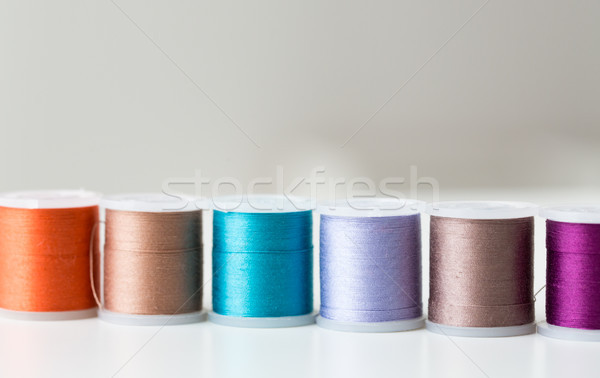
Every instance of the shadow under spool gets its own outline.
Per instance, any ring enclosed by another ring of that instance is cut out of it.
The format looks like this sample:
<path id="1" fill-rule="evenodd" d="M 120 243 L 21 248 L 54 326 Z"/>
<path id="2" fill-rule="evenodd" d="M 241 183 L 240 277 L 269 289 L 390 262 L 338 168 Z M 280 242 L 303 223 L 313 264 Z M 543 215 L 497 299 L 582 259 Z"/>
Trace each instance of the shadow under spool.
<path id="1" fill-rule="evenodd" d="M 189 201 L 182 205 L 174 202 L 181 202 L 165 195 L 137 194 L 109 197 L 101 202 L 106 209 L 104 257 L 103 261 L 102 306 L 99 316 L 104 320 L 116 323 L 137 325 L 182 324 L 203 320 L 202 305 L 202 210 L 197 209 Z"/>
<path id="2" fill-rule="evenodd" d="M 446 202 L 430 205 L 428 211 L 431 216 L 430 229 L 430 293 L 427 329 L 434 332 L 454 336 L 487 337 L 515 336 L 535 332 L 535 322 L 533 290 L 534 217 L 537 208 L 533 204 L 509 202 Z"/>

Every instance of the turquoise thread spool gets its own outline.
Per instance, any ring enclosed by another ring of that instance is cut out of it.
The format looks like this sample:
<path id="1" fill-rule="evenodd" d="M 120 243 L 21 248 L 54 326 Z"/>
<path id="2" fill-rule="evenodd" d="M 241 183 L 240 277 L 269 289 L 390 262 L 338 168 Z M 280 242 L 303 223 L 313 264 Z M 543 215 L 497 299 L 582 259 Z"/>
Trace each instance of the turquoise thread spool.
<path id="1" fill-rule="evenodd" d="M 238 198 L 216 199 L 213 219 L 213 311 L 209 316 L 211 321 L 224 325 L 244 327 L 271 328 L 298 326 L 313 323 L 313 273 L 312 212 L 307 201 L 279 196 L 263 196 L 255 195 L 244 199 Z"/>

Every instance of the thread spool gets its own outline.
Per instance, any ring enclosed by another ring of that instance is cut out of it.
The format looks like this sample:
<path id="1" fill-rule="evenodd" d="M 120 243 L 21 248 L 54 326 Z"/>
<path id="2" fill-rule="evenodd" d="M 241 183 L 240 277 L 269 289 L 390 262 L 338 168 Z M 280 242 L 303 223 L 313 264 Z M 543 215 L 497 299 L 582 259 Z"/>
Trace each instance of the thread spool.
<path id="1" fill-rule="evenodd" d="M 546 320 L 538 325 L 538 333 L 548 337 L 579 341 L 600 341 L 600 283 L 598 279 L 600 272 L 600 205 L 565 205 L 543 208 L 539 214 L 546 219 L 546 243 L 547 247 Z"/>
<path id="2" fill-rule="evenodd" d="M 300 326 L 314 323 L 312 287 L 313 252 L 312 237 L 312 211 L 309 201 L 282 196 L 252 195 L 247 197 L 228 197 L 215 199 L 215 208 L 213 214 L 213 311 L 209 313 L 209 320 L 222 325 L 255 328 L 274 328 Z"/>
<path id="3" fill-rule="evenodd" d="M 421 245 L 420 212 L 424 204 L 420 201 L 371 198 L 337 202 L 319 206 L 320 222 L 320 256 L 321 310 L 316 322 L 321 327 L 340 331 L 359 332 L 390 332 L 411 330 L 423 327 L 421 276 Z"/>
<path id="4" fill-rule="evenodd" d="M 479 201 L 454 201 L 427 205 L 427 213 L 431 215 L 430 232 L 430 286 L 429 313 L 426 326 L 429 331 L 451 336 L 488 337 L 517 336 L 535 332 L 533 284 L 533 239 L 534 217 L 538 208 L 532 204 L 519 202 Z"/>
<path id="5" fill-rule="evenodd" d="M 99 318 L 107 322 L 126 325 L 171 325 L 197 322 L 206 319 L 202 308 L 202 203 L 190 197 L 173 197 L 162 194 L 142 193 L 110 196 L 102 199 L 101 207 L 105 214 L 105 241 L 100 274 L 101 279 L 98 299 L 100 303 Z"/>
<path id="6" fill-rule="evenodd" d="M 96 316 L 96 305 L 91 291 L 89 250 L 92 243 L 92 230 L 98 219 L 99 194 L 80 190 L 47 190 L 5 193 L 0 196 L 0 316 L 22 320 L 69 320 L 87 318 Z"/>

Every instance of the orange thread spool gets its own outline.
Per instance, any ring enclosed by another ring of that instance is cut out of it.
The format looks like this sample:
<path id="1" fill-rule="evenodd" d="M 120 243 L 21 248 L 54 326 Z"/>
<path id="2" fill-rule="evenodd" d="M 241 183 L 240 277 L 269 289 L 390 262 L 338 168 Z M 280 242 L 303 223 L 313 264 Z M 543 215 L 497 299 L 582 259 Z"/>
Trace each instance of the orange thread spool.
<path id="1" fill-rule="evenodd" d="M 10 311 L 2 311 L 2 315 L 35 320 L 69 319 L 94 316 L 96 304 L 92 293 L 90 281 L 90 248 L 92 240 L 92 231 L 98 220 L 98 197 L 93 193 L 78 191 L 45 191 L 41 192 L 23 192 L 0 195 L 0 308 Z M 26 313 L 39 313 L 37 318 Z M 54 316 L 47 313 L 63 313 Z"/>

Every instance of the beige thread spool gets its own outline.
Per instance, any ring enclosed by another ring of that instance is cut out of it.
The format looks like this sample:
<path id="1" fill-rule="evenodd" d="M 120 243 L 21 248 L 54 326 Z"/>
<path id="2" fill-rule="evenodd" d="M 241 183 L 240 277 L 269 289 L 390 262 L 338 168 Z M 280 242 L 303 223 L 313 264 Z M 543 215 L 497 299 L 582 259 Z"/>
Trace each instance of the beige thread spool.
<path id="1" fill-rule="evenodd" d="M 119 324 L 140 325 L 183 324 L 205 320 L 205 314 L 202 309 L 202 210 L 198 208 L 198 202 L 191 198 L 176 198 L 161 194 L 133 194 L 107 197 L 100 202 L 106 214 L 104 252 L 101 267 L 101 309 L 98 314 L 102 320 Z"/>

